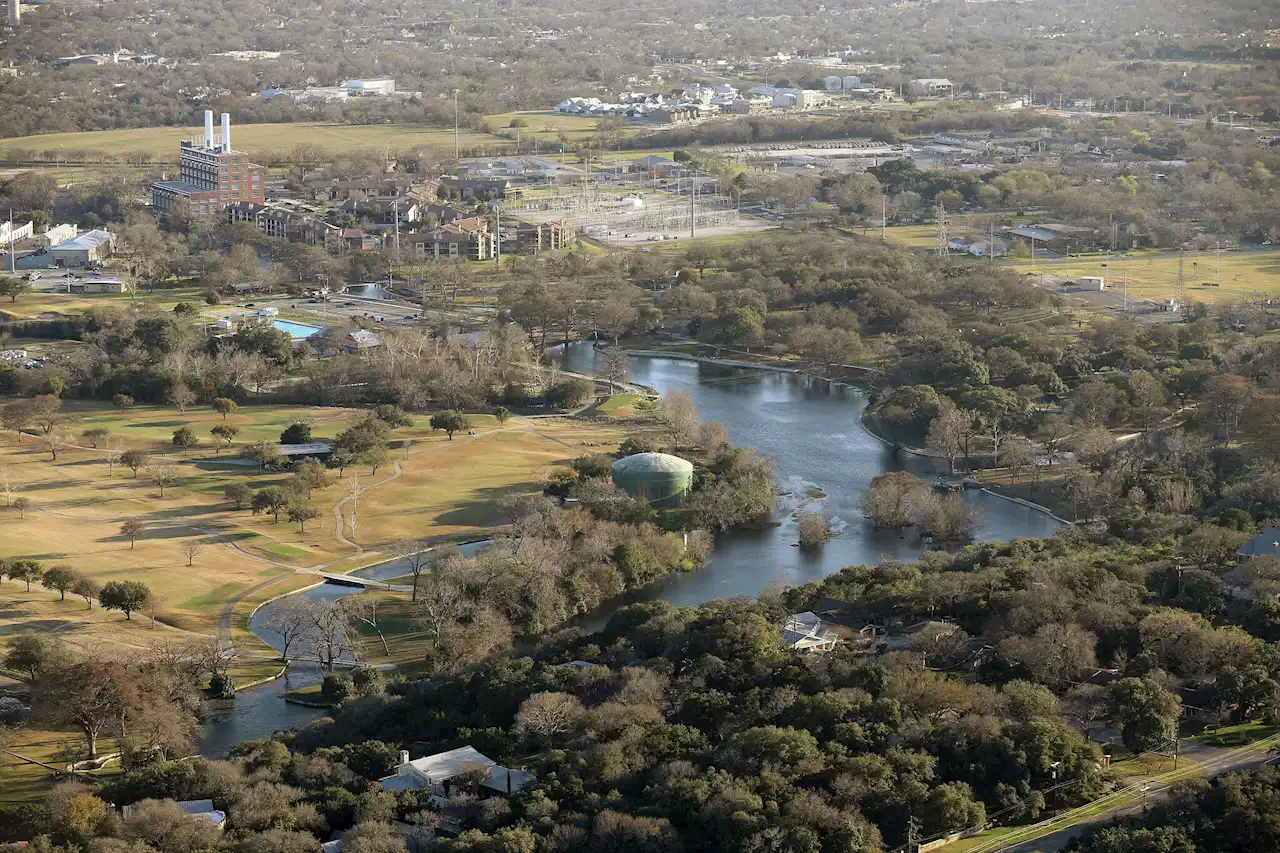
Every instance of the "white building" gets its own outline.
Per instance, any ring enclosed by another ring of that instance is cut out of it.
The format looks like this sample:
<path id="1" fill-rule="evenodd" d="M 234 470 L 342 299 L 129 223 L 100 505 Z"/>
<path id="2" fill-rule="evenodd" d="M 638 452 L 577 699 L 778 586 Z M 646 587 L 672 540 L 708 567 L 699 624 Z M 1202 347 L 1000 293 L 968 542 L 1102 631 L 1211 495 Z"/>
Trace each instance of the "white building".
<path id="1" fill-rule="evenodd" d="M 37 239 L 43 247 L 51 247 L 72 239 L 78 234 L 78 228 L 75 224 L 67 223 L 49 227 L 43 234 L 36 235 Z"/>
<path id="2" fill-rule="evenodd" d="M 6 221 L 0 224 L 0 244 L 8 245 L 7 244 L 29 238 L 33 235 L 33 222 L 29 221 L 24 224 L 18 225 L 11 221 Z"/>
<path id="3" fill-rule="evenodd" d="M 60 267 L 82 267 L 94 264 L 110 256 L 112 251 L 113 237 L 109 232 L 100 229 L 91 231 L 56 245 L 50 249 L 54 265 Z"/>
<path id="4" fill-rule="evenodd" d="M 351 79 L 346 81 L 346 87 L 350 96 L 382 96 L 395 94 L 396 90 L 394 78 L 376 78 L 374 79 Z"/>
<path id="5" fill-rule="evenodd" d="M 484 787 L 505 794 L 514 792 L 533 781 L 533 773 L 503 767 L 470 746 L 466 746 L 410 761 L 407 751 L 400 751 L 400 762 L 395 774 L 379 780 L 382 790 L 394 793 L 409 790 L 424 790 L 441 797 L 446 795 L 446 784 L 457 776 L 475 771 L 486 771 L 488 776 L 479 783 Z"/>

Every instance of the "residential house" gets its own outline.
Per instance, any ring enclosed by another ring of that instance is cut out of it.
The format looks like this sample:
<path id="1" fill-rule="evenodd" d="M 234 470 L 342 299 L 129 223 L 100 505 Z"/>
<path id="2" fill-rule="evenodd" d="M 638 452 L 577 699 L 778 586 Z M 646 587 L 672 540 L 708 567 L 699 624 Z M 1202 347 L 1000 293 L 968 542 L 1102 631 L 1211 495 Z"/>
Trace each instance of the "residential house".
<path id="1" fill-rule="evenodd" d="M 445 193 L 447 197 L 455 197 L 467 200 L 477 199 L 488 200 L 504 198 L 508 189 L 509 183 L 505 178 L 497 177 L 475 178 L 444 177 L 440 181 L 440 187 Z"/>
<path id="2" fill-rule="evenodd" d="M 827 652 L 834 649 L 840 640 L 834 625 L 827 624 L 816 614 L 810 611 L 792 614 L 783 629 L 783 644 L 789 648 L 799 651 Z"/>
<path id="3" fill-rule="evenodd" d="M 440 797 L 447 796 L 450 781 L 461 775 L 477 772 L 485 774 L 479 783 L 482 788 L 503 794 L 513 793 L 533 781 L 534 774 L 501 766 L 469 745 L 410 761 L 407 751 L 400 751 L 400 761 L 395 774 L 378 780 L 383 790 L 393 793 L 410 790 L 425 791 Z"/>
<path id="4" fill-rule="evenodd" d="M 213 801 L 209 799 L 204 800 L 176 801 L 176 805 L 189 815 L 207 820 L 219 829 L 225 828 L 226 814 L 214 808 Z M 137 805 L 125 805 L 121 810 L 123 817 L 128 820 Z"/>

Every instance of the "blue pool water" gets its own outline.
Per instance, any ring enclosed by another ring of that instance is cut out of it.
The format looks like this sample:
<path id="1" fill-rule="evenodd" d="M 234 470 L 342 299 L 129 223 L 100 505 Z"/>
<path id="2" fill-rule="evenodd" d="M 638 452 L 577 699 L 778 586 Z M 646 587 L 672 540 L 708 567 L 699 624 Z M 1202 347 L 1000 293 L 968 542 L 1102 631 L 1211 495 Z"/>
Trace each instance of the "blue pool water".
<path id="1" fill-rule="evenodd" d="M 303 340 L 318 332 L 323 330 L 319 327 L 278 319 L 272 322 L 273 327 L 278 330 L 286 332 L 295 340 Z"/>

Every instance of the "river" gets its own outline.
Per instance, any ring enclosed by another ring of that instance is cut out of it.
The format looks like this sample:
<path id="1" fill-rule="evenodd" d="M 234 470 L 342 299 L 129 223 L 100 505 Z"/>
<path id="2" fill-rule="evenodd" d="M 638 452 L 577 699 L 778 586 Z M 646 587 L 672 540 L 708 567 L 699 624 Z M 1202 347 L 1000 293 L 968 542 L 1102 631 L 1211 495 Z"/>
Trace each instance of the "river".
<path id="1" fill-rule="evenodd" d="M 732 595 L 753 596 L 777 580 L 794 586 L 835 572 L 845 565 L 873 564 L 886 557 L 908 561 L 918 556 L 923 546 L 916 536 L 876 530 L 862 516 L 858 504 L 872 478 L 887 471 L 905 469 L 927 476 L 934 472 L 933 461 L 896 451 L 867 433 L 859 423 L 867 397 L 855 387 L 792 373 L 718 365 L 665 357 L 633 356 L 630 361 L 630 379 L 663 393 L 678 389 L 690 394 L 705 419 L 724 422 L 732 443 L 752 446 L 776 459 L 779 486 L 789 493 L 778 500 L 777 527 L 735 531 L 720 537 L 709 563 L 698 571 L 674 575 L 612 603 L 581 620 L 588 630 L 599 628 L 621 604 L 662 599 L 677 605 L 695 605 L 713 598 Z M 234 712 L 209 721 L 201 747 L 207 754 L 220 754 L 233 742 L 307 724 L 325 712 L 284 703 L 279 692 L 317 682 L 322 674 L 312 668 L 291 673 L 288 683 L 277 681 L 239 692 Z M 1059 524 L 1043 512 L 971 489 L 963 497 L 983 509 L 984 519 L 976 535 L 980 541 L 1049 536 Z M 800 504 L 827 516 L 838 535 L 819 549 L 795 548 L 797 536 L 791 514 Z M 595 349 L 584 341 L 552 351 L 567 370 L 594 374 Z M 364 570 L 363 576 L 384 579 L 406 574 L 405 566 L 393 563 Z M 356 591 L 351 587 L 325 585 L 301 594 L 336 598 Z M 254 626 L 249 627 L 269 642 L 273 640 Z"/>

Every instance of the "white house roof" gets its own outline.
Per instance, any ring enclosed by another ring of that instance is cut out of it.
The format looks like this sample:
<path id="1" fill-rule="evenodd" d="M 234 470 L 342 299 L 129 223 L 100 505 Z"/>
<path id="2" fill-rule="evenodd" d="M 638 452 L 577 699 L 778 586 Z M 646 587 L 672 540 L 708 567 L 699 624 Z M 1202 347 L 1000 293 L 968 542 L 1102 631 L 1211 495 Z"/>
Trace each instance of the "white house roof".
<path id="1" fill-rule="evenodd" d="M 108 231 L 98 229 L 83 234 L 52 247 L 54 251 L 63 250 L 90 250 L 112 241 L 112 236 Z"/>
<path id="2" fill-rule="evenodd" d="M 832 645 L 838 640 L 838 636 L 832 627 L 826 624 L 815 613 L 807 611 L 792 615 L 783 630 L 783 641 L 786 646 L 799 650 Z"/>
<path id="3" fill-rule="evenodd" d="M 534 779 L 533 773 L 502 767 L 470 745 L 414 760 L 400 766 L 396 774 L 379 780 L 383 790 L 393 792 L 423 788 L 427 784 L 439 785 L 459 775 L 466 770 L 478 766 L 489 770 L 489 777 L 482 785 L 501 792 L 515 791 Z"/>

